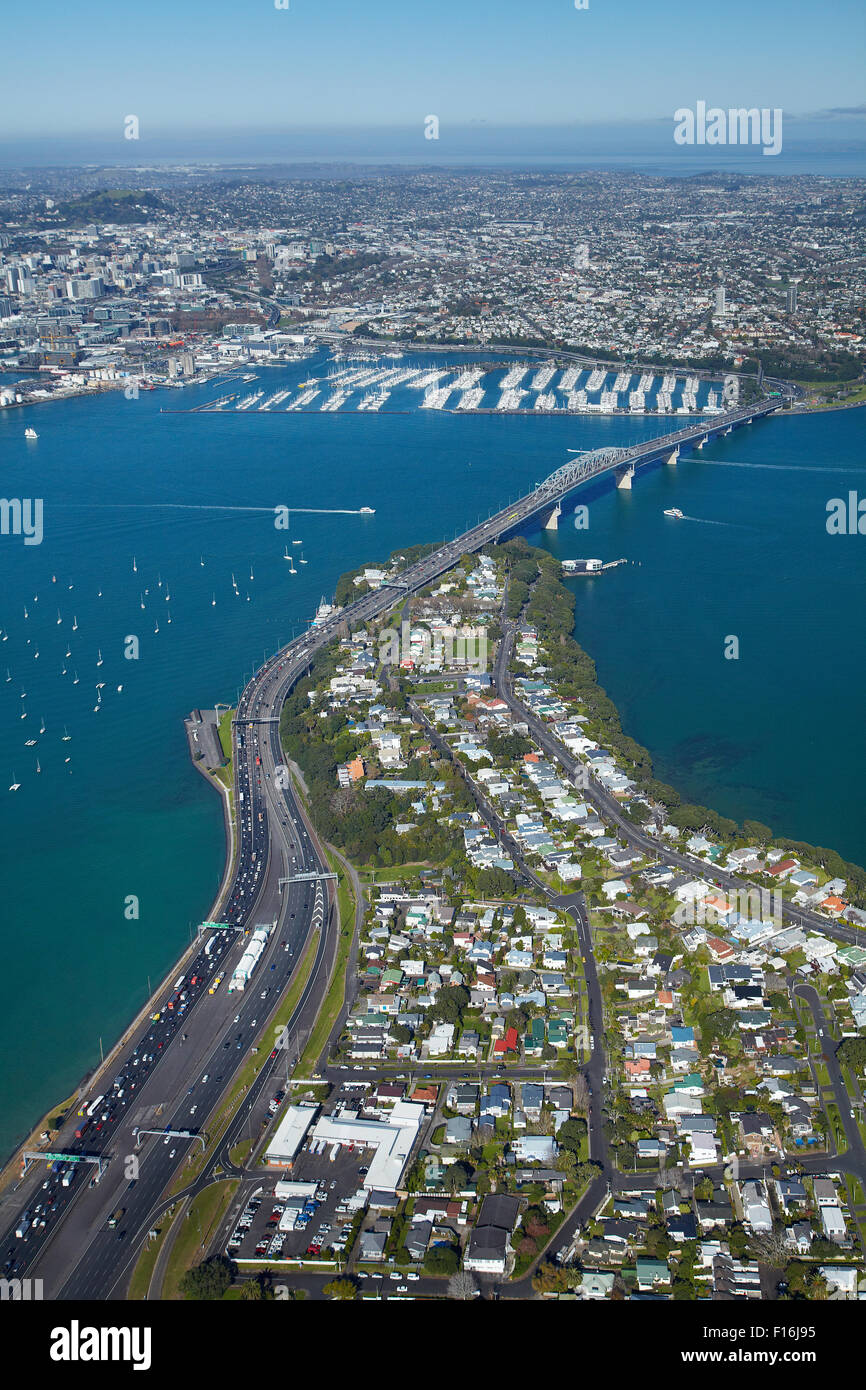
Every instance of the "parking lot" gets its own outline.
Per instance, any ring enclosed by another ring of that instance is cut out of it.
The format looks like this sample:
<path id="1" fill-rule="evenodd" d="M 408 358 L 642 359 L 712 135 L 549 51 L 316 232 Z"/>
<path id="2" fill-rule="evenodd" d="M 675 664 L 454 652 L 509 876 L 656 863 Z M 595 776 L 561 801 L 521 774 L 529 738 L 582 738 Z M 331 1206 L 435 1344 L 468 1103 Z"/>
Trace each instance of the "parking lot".
<path id="1" fill-rule="evenodd" d="M 347 1239 L 357 1207 L 347 1205 L 348 1199 L 354 1199 L 364 1176 L 362 1172 L 371 1157 L 370 1151 L 340 1149 L 332 1162 L 329 1148 L 318 1154 L 311 1152 L 315 1141 L 307 1141 L 297 1158 L 291 1172 L 276 1173 L 264 1181 L 260 1192 L 241 1212 L 227 1246 L 228 1257 L 241 1262 L 327 1258 L 345 1253 Z M 315 1184 L 315 1194 L 286 1200 L 275 1196 L 280 1182 Z M 287 1224 L 286 1210 L 300 1205 L 293 1229 L 280 1230 L 280 1223 Z"/>

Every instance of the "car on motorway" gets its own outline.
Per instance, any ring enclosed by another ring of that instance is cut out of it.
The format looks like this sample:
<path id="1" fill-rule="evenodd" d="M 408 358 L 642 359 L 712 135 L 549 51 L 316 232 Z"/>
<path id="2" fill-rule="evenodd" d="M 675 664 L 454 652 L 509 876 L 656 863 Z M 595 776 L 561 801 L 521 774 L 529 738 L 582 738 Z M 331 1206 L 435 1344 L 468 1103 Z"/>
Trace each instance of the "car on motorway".
<path id="1" fill-rule="evenodd" d="M 172 1159 L 176 1156 L 176 1149 L 172 1148 L 170 1151 L 169 1158 Z"/>

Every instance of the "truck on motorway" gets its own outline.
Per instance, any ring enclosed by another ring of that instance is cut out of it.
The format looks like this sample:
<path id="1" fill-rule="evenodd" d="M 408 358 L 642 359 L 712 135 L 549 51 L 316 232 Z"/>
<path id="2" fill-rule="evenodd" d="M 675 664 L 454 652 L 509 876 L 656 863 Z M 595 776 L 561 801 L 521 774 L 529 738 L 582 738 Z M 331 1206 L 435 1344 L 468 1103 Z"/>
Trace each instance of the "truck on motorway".
<path id="1" fill-rule="evenodd" d="M 75 1167 L 73 1166 L 66 1169 L 61 1178 L 61 1183 L 63 1187 L 68 1188 L 74 1179 L 76 1171 Z"/>
<path id="2" fill-rule="evenodd" d="M 30 1226 L 29 1212 L 25 1211 L 22 1215 L 20 1220 L 15 1230 L 15 1234 L 16 1238 L 22 1239 L 26 1234 Z"/>
<path id="3" fill-rule="evenodd" d="M 87 1109 L 87 1116 L 92 1119 L 94 1115 L 100 1106 L 104 1099 L 104 1095 L 100 1095 L 94 1099 Z"/>
<path id="4" fill-rule="evenodd" d="M 111 1216 L 108 1222 L 108 1226 L 110 1229 L 114 1229 L 122 1218 L 125 1212 L 125 1207 L 119 1207 Z"/>
<path id="5" fill-rule="evenodd" d="M 210 956 L 215 944 L 215 939 L 212 935 L 206 942 L 204 950 L 206 956 Z"/>
<path id="6" fill-rule="evenodd" d="M 76 1130 L 75 1133 L 75 1139 L 81 1139 L 86 1133 L 90 1124 L 90 1119 L 85 1118 Z"/>

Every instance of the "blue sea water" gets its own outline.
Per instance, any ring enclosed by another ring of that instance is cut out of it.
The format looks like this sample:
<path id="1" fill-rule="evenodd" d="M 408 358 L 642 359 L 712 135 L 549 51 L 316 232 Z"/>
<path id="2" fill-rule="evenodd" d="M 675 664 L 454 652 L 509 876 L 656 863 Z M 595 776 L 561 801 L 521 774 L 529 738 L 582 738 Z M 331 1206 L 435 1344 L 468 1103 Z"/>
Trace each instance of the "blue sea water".
<path id="1" fill-rule="evenodd" d="M 255 665 L 308 621 L 341 572 L 415 542 L 449 537 L 526 490 L 567 458 L 566 449 L 632 441 L 676 428 L 676 420 L 647 417 L 466 416 L 418 409 L 418 393 L 396 391 L 382 413 L 177 413 L 221 394 L 215 386 L 77 400 L 0 413 L 3 495 L 44 499 L 44 541 L 0 537 L 0 542 L 0 742 L 0 849 L 3 891 L 0 933 L 8 989 L 0 1027 L 0 1152 L 6 1152 L 45 1108 L 68 1093 L 119 1033 L 210 908 L 224 866 L 221 802 L 189 764 L 181 720 L 192 708 L 230 700 Z M 825 500 L 865 486 L 863 411 L 772 420 L 735 433 L 671 469 L 652 469 L 628 494 L 602 483 L 578 498 L 590 507 L 590 530 L 577 532 L 566 513 L 559 531 L 531 535 L 559 555 L 625 556 L 633 563 L 574 586 L 578 599 L 576 634 L 593 656 L 628 731 L 652 750 L 659 774 L 694 799 L 866 860 L 866 829 L 859 803 L 866 762 L 861 710 L 866 667 L 862 641 L 864 538 L 826 536 Z M 325 369 L 325 358 L 259 373 L 259 381 L 231 390 L 273 392 Z M 292 514 L 290 534 L 274 528 L 273 507 L 375 509 L 375 516 Z M 291 576 L 282 552 L 294 538 L 308 563 Z M 740 637 L 739 661 L 723 659 L 724 640 Z M 123 656 L 130 635 L 141 641 L 138 661 Z M 678 523 L 661 514 L 677 504 L 690 518 Z M 138 920 L 124 915 L 131 895 L 140 899 Z M 404 361 L 442 366 L 440 355 Z M 32 423 L 40 438 L 28 444 L 22 434 Z"/>

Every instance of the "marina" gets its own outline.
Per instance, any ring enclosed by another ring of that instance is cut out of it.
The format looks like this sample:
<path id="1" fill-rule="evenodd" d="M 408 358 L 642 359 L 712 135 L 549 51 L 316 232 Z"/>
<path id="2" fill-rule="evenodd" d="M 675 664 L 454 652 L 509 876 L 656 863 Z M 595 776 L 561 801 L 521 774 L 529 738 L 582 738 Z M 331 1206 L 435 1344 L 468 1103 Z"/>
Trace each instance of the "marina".
<path id="1" fill-rule="evenodd" d="M 511 364 L 492 363 L 431 366 L 394 365 L 389 355 L 344 357 L 334 351 L 323 374 L 268 393 L 261 388 L 245 395 L 225 394 L 181 410 L 163 408 L 162 413 L 256 414 L 315 413 L 331 415 L 365 414 L 400 415 L 416 409 L 464 415 L 525 414 L 559 416 L 582 415 L 616 416 L 717 414 L 721 409 L 721 384 L 689 375 L 666 374 L 558 365 L 554 360 L 540 365 L 528 362 Z"/>

